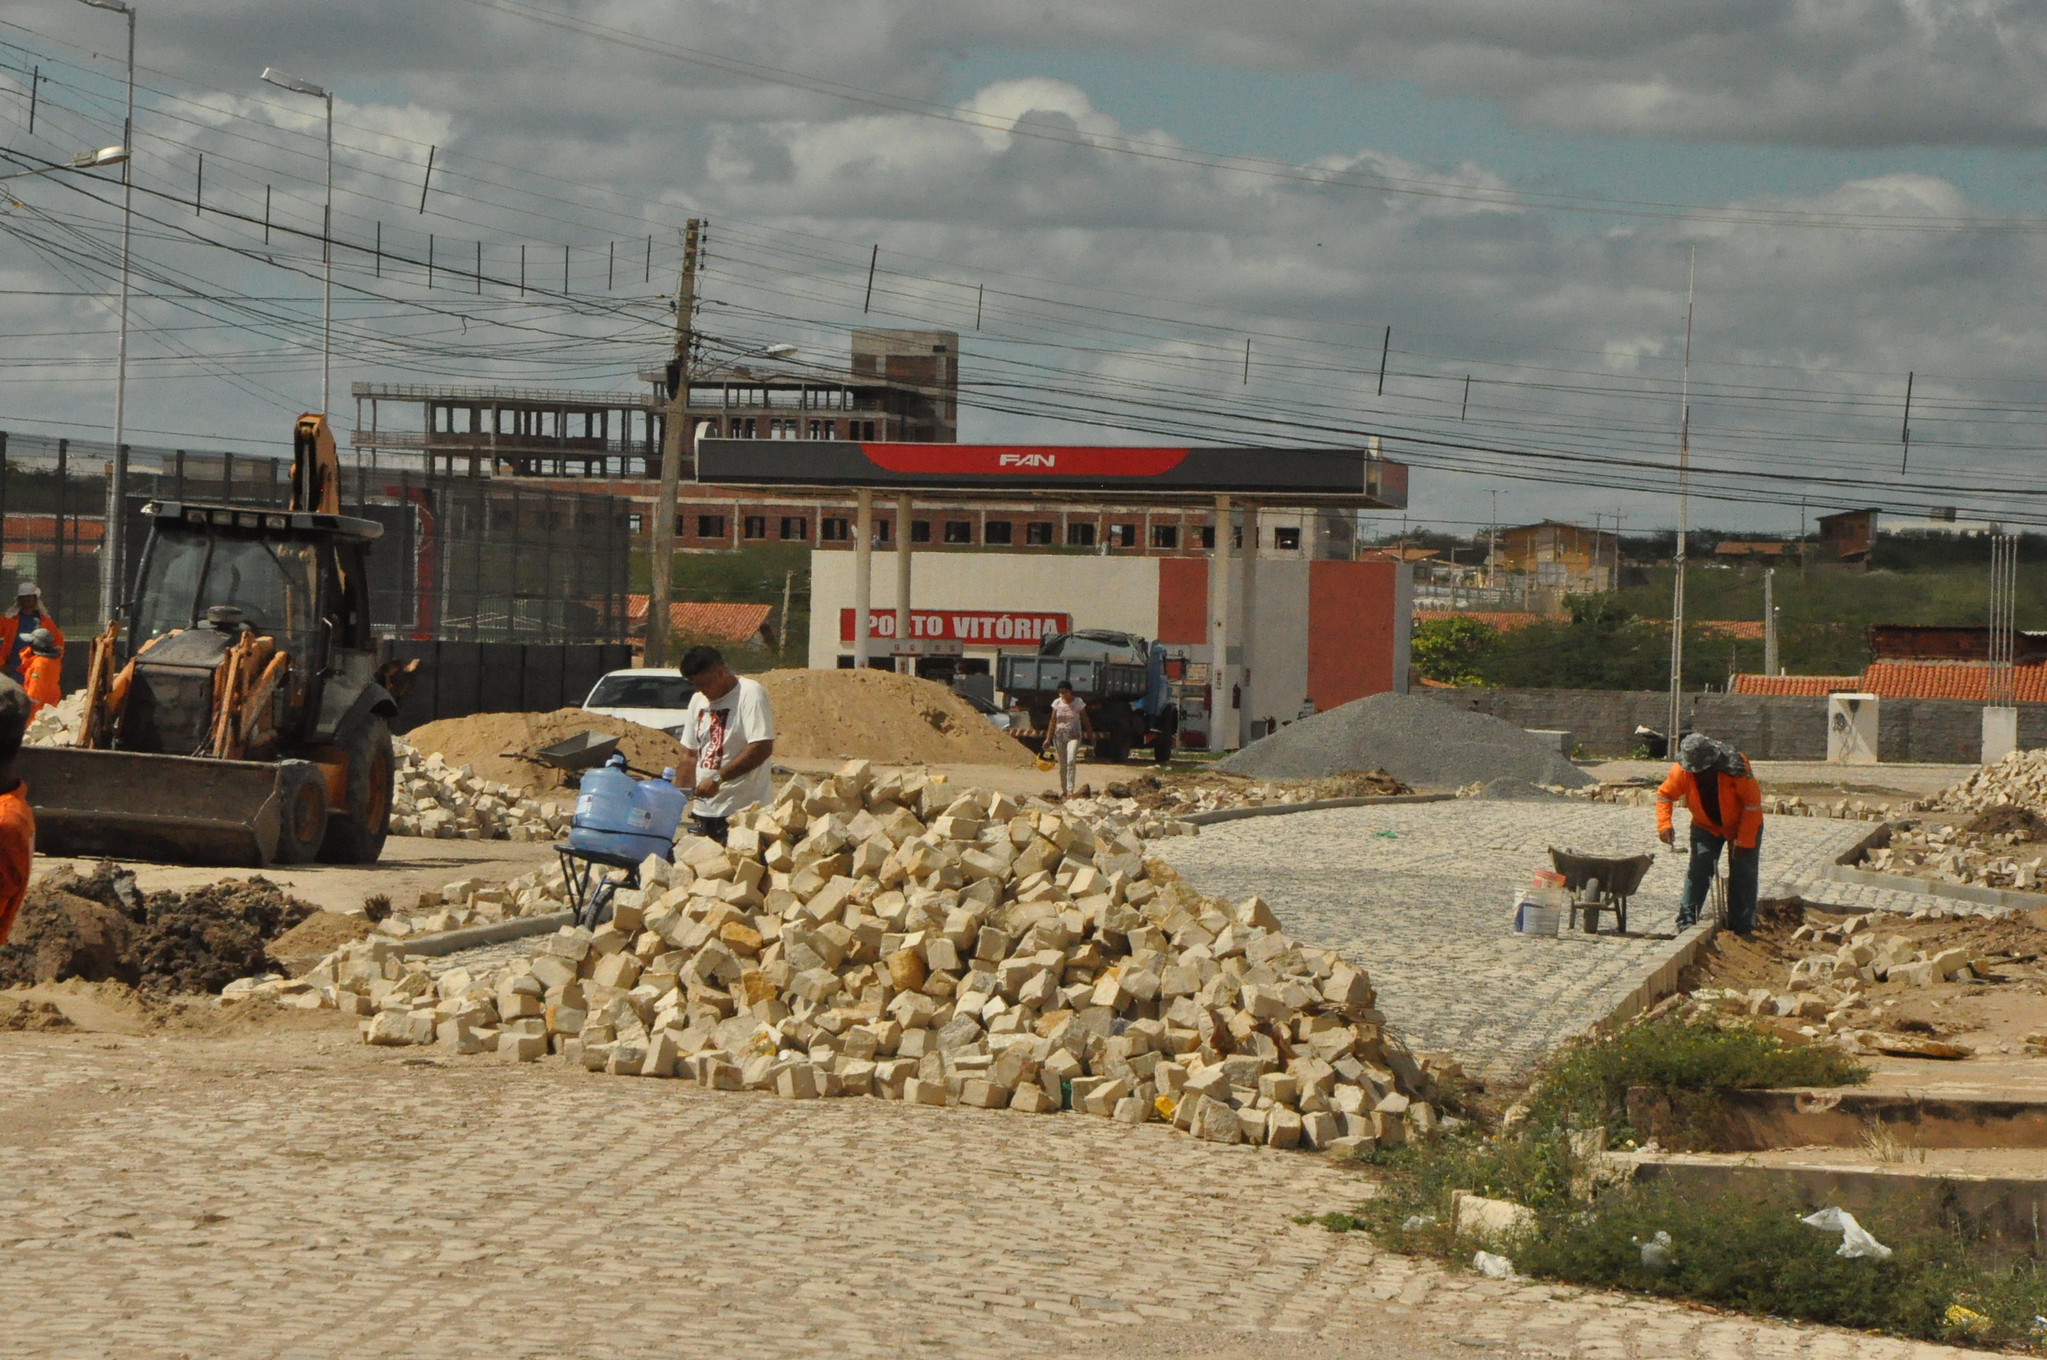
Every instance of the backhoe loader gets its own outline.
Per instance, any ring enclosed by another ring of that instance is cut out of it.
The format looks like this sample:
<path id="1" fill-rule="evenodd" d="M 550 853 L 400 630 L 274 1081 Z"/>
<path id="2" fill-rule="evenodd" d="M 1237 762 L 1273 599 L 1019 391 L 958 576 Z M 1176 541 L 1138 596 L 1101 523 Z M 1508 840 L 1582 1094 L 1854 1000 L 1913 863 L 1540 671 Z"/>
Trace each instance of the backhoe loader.
<path id="1" fill-rule="evenodd" d="M 364 561 L 380 525 L 341 514 L 335 444 L 323 415 L 305 414 L 296 421 L 289 509 L 156 500 L 142 507 L 150 529 L 127 602 L 92 642 L 85 711 L 75 747 L 24 747 L 20 760 L 43 854 L 104 856 L 206 865 L 264 866 L 312 861 L 374 862 L 385 842 L 393 785 L 392 720 L 398 707 L 377 676 Z"/>

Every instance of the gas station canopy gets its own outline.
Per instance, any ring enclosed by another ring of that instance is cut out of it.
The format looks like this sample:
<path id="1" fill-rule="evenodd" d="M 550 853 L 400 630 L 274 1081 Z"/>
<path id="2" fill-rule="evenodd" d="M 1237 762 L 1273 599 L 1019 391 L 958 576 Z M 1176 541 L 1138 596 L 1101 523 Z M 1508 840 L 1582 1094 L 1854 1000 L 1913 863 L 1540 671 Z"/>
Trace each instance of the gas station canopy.
<path id="1" fill-rule="evenodd" d="M 862 488 L 899 494 L 936 493 L 1037 501 L 1050 493 L 1069 500 L 1207 502 L 1219 495 L 1247 497 L 1262 505 L 1395 510 L 1407 506 L 1407 467 L 1361 449 L 1236 447 L 1151 447 L 905 443 L 700 438 L 696 446 L 697 481 L 704 484 L 773 488 L 790 493 L 827 493 Z"/>

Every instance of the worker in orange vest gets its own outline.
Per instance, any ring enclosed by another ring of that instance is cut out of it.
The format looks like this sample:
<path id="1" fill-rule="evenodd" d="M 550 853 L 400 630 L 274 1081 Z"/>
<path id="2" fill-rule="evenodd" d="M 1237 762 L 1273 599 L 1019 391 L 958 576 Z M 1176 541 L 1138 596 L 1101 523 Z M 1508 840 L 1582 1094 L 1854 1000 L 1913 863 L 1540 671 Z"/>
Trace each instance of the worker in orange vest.
<path id="1" fill-rule="evenodd" d="M 1678 760 L 1658 790 L 1657 817 L 1659 838 L 1666 845 L 1674 844 L 1673 805 L 1682 798 L 1690 810 L 1690 857 L 1677 925 L 1681 930 L 1697 923 L 1716 873 L 1722 846 L 1728 846 L 1727 926 L 1743 937 L 1753 933 L 1758 890 L 1762 817 L 1760 788 L 1746 757 L 1731 746 L 1695 732 L 1681 741 Z"/>
<path id="2" fill-rule="evenodd" d="M 18 775 L 16 763 L 29 715 L 29 702 L 23 690 L 11 680 L 0 678 L 0 946 L 6 943 L 22 903 L 32 865 L 35 824 L 24 781 Z"/>
<path id="3" fill-rule="evenodd" d="M 39 627 L 49 632 L 57 644 L 60 654 L 65 644 L 65 639 L 55 620 L 43 606 L 38 585 L 33 582 L 24 582 L 19 585 L 15 610 L 0 615 L 0 670 L 10 679 L 21 680 L 28 658 L 26 642 L 28 633 Z"/>
<path id="4" fill-rule="evenodd" d="M 32 703 L 31 720 L 44 707 L 62 702 L 63 694 L 61 675 L 61 648 L 47 630 L 37 628 L 26 635 L 27 657 L 23 667 L 23 686 Z"/>

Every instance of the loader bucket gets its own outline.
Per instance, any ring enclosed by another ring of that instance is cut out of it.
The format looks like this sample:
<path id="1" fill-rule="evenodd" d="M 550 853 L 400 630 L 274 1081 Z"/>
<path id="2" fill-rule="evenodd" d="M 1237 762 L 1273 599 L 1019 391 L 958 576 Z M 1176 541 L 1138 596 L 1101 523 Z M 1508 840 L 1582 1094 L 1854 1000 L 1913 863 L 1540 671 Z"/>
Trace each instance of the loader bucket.
<path id="1" fill-rule="evenodd" d="M 265 867 L 271 862 L 278 846 L 280 815 L 278 764 L 129 752 L 47 747 L 22 747 L 18 762 L 36 822 L 36 849 L 39 854 L 149 860 L 190 865 Z"/>

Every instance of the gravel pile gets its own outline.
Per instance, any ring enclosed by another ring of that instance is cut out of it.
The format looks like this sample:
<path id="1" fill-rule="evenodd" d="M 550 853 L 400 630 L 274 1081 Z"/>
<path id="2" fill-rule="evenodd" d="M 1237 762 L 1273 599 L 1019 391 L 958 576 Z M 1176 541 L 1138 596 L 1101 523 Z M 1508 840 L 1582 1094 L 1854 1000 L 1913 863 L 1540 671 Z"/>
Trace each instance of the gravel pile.
<path id="1" fill-rule="evenodd" d="M 1417 788 L 1449 789 L 1506 778 L 1544 786 L 1583 787 L 1594 780 L 1558 753 L 1554 745 L 1496 718 L 1464 710 L 1432 698 L 1388 693 L 1371 696 L 1292 723 L 1221 762 L 1216 767 L 1224 772 L 1266 779 L 1317 779 L 1349 770 L 1380 769 Z"/>

